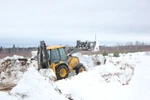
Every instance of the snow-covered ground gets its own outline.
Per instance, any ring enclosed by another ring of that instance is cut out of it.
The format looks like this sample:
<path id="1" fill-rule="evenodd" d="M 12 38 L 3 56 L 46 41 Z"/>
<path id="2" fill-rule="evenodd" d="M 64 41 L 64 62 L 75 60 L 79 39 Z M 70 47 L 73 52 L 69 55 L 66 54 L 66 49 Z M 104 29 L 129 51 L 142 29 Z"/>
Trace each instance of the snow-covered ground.
<path id="1" fill-rule="evenodd" d="M 3 100 L 58 100 L 149 100 L 150 98 L 150 65 L 149 61 L 150 57 L 150 52 L 141 52 L 137 53 L 120 54 L 120 57 L 116 58 L 111 56 L 111 54 L 107 57 L 106 58 L 107 60 L 105 65 L 102 64 L 98 66 L 95 65 L 95 60 L 96 60 L 100 59 L 101 55 L 95 56 L 84 56 L 80 54 L 76 54 L 79 58 L 81 62 L 85 65 L 88 70 L 75 76 L 69 77 L 69 78 L 58 81 L 54 81 L 53 82 L 51 78 L 49 78 L 51 71 L 41 71 L 40 73 L 37 71 L 35 66 L 34 66 L 36 62 L 34 62 L 30 63 L 30 65 L 28 69 L 23 75 L 17 84 L 10 92 L 0 92 L 0 98 Z M 47 74 L 43 74 L 43 72 L 45 73 Z"/>

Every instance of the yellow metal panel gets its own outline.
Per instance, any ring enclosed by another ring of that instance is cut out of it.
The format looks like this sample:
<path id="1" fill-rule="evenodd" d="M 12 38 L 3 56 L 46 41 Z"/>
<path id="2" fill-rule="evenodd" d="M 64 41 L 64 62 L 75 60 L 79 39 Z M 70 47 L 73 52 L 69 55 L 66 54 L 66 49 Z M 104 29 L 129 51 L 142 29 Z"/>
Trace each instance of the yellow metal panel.
<path id="1" fill-rule="evenodd" d="M 56 69 L 55 71 L 56 64 L 55 63 L 51 63 L 50 66 L 50 67 L 54 72 L 56 75 Z"/>
<path id="2" fill-rule="evenodd" d="M 47 50 L 51 50 L 59 48 L 64 48 L 66 46 L 47 46 L 46 48 Z"/>
<path id="3" fill-rule="evenodd" d="M 69 64 L 68 65 L 70 72 L 72 72 L 74 67 L 76 67 L 79 63 L 79 59 L 77 57 L 69 56 L 68 61 Z"/>

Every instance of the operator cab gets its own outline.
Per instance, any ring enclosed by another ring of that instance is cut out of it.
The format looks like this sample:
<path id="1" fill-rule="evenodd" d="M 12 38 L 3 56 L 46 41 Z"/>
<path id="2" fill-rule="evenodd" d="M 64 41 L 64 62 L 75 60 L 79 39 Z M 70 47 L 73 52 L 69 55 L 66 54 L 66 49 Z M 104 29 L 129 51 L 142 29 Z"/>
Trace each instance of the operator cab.
<path id="1" fill-rule="evenodd" d="M 65 49 L 65 47 L 63 46 L 48 46 L 46 47 L 48 56 L 49 63 L 59 63 L 61 61 L 67 61 L 67 55 Z"/>

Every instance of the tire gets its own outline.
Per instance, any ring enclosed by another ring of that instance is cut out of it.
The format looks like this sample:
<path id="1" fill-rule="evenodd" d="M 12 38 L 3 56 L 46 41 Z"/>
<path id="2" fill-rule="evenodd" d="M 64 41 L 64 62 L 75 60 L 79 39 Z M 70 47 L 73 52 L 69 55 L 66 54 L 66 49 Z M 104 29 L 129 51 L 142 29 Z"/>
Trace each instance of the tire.
<path id="1" fill-rule="evenodd" d="M 86 71 L 86 68 L 82 65 L 76 68 L 76 74 L 83 73 L 81 72 Z"/>
<path id="2" fill-rule="evenodd" d="M 68 77 L 68 75 L 69 71 L 68 66 L 64 65 L 61 65 L 56 68 L 56 72 L 57 80 L 64 79 Z"/>

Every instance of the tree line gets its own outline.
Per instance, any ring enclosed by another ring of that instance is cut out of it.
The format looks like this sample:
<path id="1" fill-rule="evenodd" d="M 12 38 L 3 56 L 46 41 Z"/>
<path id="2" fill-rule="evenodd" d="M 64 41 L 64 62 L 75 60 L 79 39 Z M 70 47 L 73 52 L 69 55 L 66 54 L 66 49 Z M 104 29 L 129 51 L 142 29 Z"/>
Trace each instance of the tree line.
<path id="1" fill-rule="evenodd" d="M 27 57 L 30 57 L 31 55 L 31 51 L 33 51 L 37 50 L 37 47 L 17 47 L 14 45 L 11 47 L 9 47 L 5 48 L 7 47 L 2 47 L 1 45 L 0 50 L 0 58 L 8 56 L 19 55 Z"/>
<path id="2" fill-rule="evenodd" d="M 121 53 L 134 52 L 135 52 L 150 51 L 150 44 L 142 42 L 136 41 L 135 43 L 131 42 L 129 42 L 123 45 L 122 44 L 118 44 L 115 46 L 100 46 L 100 50 L 102 54 L 102 52 L 112 53 L 117 52 Z"/>
<path id="3" fill-rule="evenodd" d="M 135 52 L 150 51 L 150 44 L 149 44 L 142 42 L 136 41 L 135 43 L 131 42 L 129 42 L 123 45 L 124 44 L 118 44 L 115 46 L 101 46 L 101 45 L 99 46 L 100 50 L 100 51 L 97 52 L 101 53 L 105 53 L 103 52 L 112 53 L 117 52 L 122 53 Z M 5 47 L 0 46 L 0 58 L 8 56 L 19 55 L 27 57 L 31 57 L 31 51 L 35 51 L 39 48 L 35 47 L 16 47 L 14 44 L 13 46 L 8 48 L 3 48 Z M 67 51 L 69 48 L 72 49 L 74 48 L 71 46 L 66 46 Z M 84 52 L 85 54 L 87 53 L 85 52 Z M 89 53 L 88 51 L 87 54 Z"/>

